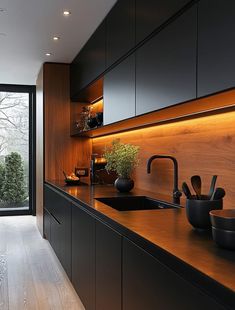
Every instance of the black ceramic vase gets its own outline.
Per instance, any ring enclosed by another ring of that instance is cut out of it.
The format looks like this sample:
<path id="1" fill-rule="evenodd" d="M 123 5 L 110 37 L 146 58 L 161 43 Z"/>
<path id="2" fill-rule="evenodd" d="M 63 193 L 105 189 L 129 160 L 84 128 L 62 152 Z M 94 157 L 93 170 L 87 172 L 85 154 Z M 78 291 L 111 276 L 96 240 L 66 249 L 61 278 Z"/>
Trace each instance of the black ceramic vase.
<path id="1" fill-rule="evenodd" d="M 118 177 L 115 181 L 114 186 L 115 184 L 116 189 L 120 192 L 129 192 L 132 188 L 133 190 L 134 185 L 134 181 L 132 179 L 128 178 L 126 178 Z"/>

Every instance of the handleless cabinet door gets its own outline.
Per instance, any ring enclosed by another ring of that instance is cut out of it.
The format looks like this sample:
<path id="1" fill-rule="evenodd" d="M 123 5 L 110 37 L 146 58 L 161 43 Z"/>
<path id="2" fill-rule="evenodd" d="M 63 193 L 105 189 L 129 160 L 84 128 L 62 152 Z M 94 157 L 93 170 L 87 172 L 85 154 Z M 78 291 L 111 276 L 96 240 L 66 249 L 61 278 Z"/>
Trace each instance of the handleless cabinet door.
<path id="1" fill-rule="evenodd" d="M 104 78 L 104 92 L 103 96 L 104 100 L 104 123 L 105 125 L 122 120 L 135 116 L 135 55 L 131 55 L 106 74 Z"/>
<path id="2" fill-rule="evenodd" d="M 96 221 L 96 310 L 121 310 L 121 261 L 122 237 L 115 231 L 101 222 Z"/>
<path id="3" fill-rule="evenodd" d="M 204 0 L 199 2 L 198 21 L 198 97 L 204 96 L 216 92 L 233 87 L 235 87 L 235 37 L 234 33 L 235 25 L 235 1 L 231 0 Z"/>
<path id="4" fill-rule="evenodd" d="M 182 278 L 176 273 L 161 263 L 152 256 L 128 240 L 123 237 L 123 310 L 159 310 L 171 310 L 175 309 L 186 310 L 196 310 L 200 309 L 205 310 L 209 309 L 218 310 L 225 310 L 225 308 L 216 302 L 214 298 L 212 298 L 196 287 Z"/>
<path id="5" fill-rule="evenodd" d="M 120 58 L 126 54 L 130 49 L 134 47 L 135 41 L 135 0 L 119 0 L 112 9 L 108 15 L 106 19 L 106 62 L 107 60 L 106 66 L 109 67 Z"/>
<path id="6" fill-rule="evenodd" d="M 136 59 L 136 114 L 139 115 L 189 100 L 196 98 L 196 48 L 197 26 L 197 6 L 193 6 L 176 20 L 170 24 L 157 34 L 140 48 L 137 52 Z"/>
<path id="7" fill-rule="evenodd" d="M 79 91 L 95 80 L 96 78 L 104 72 L 105 68 L 105 22 L 102 22 L 101 24 L 94 33 L 82 49 L 81 51 L 73 61 L 70 66 L 70 93 L 71 99 L 76 101 Z"/>
<path id="8" fill-rule="evenodd" d="M 72 282 L 80 298 L 84 305 L 86 310 L 95 310 L 95 220 L 88 214 L 79 207 L 79 205 L 72 204 Z"/>
<path id="9" fill-rule="evenodd" d="M 144 39 L 163 23 L 165 22 L 185 5 L 190 1 L 188 0 L 147 0 L 149 1 L 143 0 L 136 0 L 136 43 L 138 43 Z"/>

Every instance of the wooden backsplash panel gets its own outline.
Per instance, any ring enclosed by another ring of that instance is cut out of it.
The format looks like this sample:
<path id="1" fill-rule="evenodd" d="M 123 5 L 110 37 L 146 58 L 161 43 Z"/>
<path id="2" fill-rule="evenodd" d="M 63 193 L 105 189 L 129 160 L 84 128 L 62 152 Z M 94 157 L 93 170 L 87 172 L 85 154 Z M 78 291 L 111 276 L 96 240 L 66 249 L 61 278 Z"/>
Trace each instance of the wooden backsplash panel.
<path id="1" fill-rule="evenodd" d="M 151 155 L 158 154 L 168 154 L 176 157 L 179 164 L 179 186 L 185 181 L 189 184 L 191 175 L 196 174 L 201 175 L 203 184 L 203 192 L 207 193 L 209 189 L 210 181 L 213 174 L 218 174 L 218 181 L 217 185 L 225 188 L 227 194 L 225 200 L 225 208 L 235 208 L 235 111 L 221 114 L 202 117 L 194 119 L 137 130 L 93 139 L 93 152 L 102 153 L 106 144 L 110 143 L 114 138 L 120 138 L 122 142 L 135 144 L 140 146 L 140 156 L 141 162 L 134 174 L 134 178 L 136 183 L 136 187 L 154 191 L 159 191 L 166 194 L 171 194 L 173 186 L 173 163 L 167 160 L 157 160 L 153 162 L 151 175 L 146 174 L 146 164 L 147 160 Z"/>
<path id="2" fill-rule="evenodd" d="M 70 137 L 70 104 L 69 81 L 69 65 L 65 64 L 45 64 L 43 70 L 44 68 L 44 117 L 45 153 L 45 180 L 60 180 L 64 179 L 62 171 L 66 171 L 66 173 L 71 173 L 76 166 L 81 167 L 89 167 L 91 150 L 91 141 L 88 139 Z M 87 181 L 90 179 L 86 177 Z"/>

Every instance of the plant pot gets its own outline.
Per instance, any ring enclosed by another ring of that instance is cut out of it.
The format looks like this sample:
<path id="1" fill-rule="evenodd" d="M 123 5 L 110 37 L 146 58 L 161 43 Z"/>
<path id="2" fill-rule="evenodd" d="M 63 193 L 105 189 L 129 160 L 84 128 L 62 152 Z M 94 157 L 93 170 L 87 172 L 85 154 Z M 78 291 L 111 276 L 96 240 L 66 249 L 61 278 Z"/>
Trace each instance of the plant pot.
<path id="1" fill-rule="evenodd" d="M 114 184 L 117 190 L 121 192 L 129 192 L 132 188 L 133 190 L 134 185 L 134 181 L 133 180 L 129 178 L 124 178 L 120 177 L 116 179 Z"/>

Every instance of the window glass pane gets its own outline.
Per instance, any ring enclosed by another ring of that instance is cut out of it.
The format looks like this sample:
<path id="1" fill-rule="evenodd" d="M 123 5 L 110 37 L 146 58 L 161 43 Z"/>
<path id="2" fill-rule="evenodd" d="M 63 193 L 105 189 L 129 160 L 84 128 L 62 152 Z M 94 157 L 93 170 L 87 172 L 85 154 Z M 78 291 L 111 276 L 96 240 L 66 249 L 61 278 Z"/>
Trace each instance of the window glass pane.
<path id="1" fill-rule="evenodd" d="M 0 92 L 0 210 L 8 209 L 29 209 L 29 93 Z"/>

